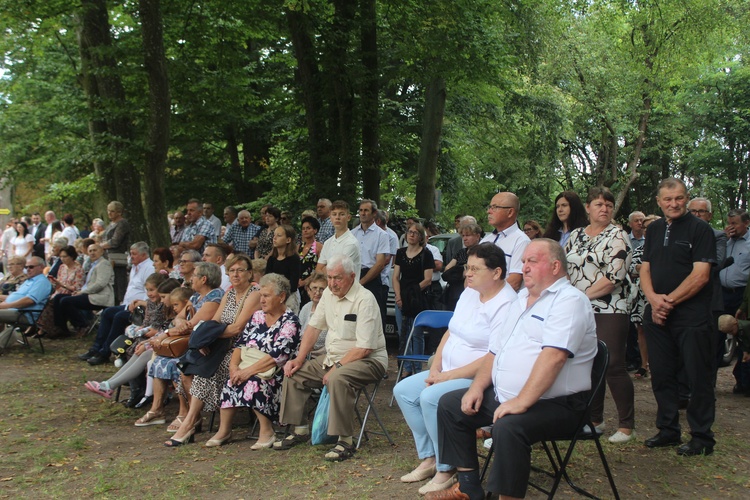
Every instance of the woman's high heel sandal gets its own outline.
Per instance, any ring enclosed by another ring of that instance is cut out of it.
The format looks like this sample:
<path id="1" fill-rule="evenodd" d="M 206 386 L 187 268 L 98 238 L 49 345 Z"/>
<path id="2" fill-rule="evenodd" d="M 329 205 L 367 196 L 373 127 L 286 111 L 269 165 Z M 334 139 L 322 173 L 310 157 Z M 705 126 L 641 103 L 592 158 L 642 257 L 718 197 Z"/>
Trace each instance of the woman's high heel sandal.
<path id="1" fill-rule="evenodd" d="M 228 443 L 232 438 L 232 433 L 230 430 L 230 432 L 225 438 L 221 439 L 210 439 L 205 443 L 205 447 L 214 447 L 223 446 L 223 445 Z"/>
<path id="2" fill-rule="evenodd" d="M 170 447 L 176 447 L 184 445 L 190 443 L 194 442 L 195 429 L 193 428 L 181 439 L 172 438 L 165 442 L 163 446 Z"/>

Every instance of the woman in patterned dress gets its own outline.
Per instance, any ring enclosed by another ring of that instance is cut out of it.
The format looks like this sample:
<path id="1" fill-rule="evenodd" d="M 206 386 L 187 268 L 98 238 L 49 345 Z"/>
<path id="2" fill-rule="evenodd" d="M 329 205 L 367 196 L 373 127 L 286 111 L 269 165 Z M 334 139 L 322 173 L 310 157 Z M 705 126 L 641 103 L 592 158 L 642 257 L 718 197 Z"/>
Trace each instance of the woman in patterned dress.
<path id="1" fill-rule="evenodd" d="M 260 306 L 258 288 L 251 286 L 252 268 L 251 260 L 247 255 L 239 253 L 228 257 L 225 266 L 232 286 L 225 295 L 213 319 L 227 325 L 222 335 L 222 339 L 232 339 L 241 333 L 253 314 Z M 189 399 L 189 409 L 173 438 L 165 442 L 165 446 L 177 446 L 189 442 L 196 431 L 200 427 L 202 411 L 211 412 L 218 410 L 222 389 L 229 377 L 229 364 L 232 352 L 229 348 L 215 374 L 208 378 L 197 375 L 193 377 L 182 376 L 178 391 Z"/>
<path id="2" fill-rule="evenodd" d="M 255 450 L 272 447 L 275 437 L 272 423 L 278 420 L 283 374 L 281 367 L 296 354 L 300 339 L 300 326 L 298 318 L 285 304 L 290 291 L 290 285 L 288 279 L 281 275 L 270 272 L 261 279 L 259 292 L 261 309 L 254 314 L 235 344 L 229 367 L 229 378 L 223 388 L 221 396 L 221 422 L 217 433 L 206 443 L 207 447 L 220 446 L 228 442 L 232 435 L 232 420 L 237 408 L 250 407 L 260 423 L 259 438 L 250 449 Z M 252 347 L 264 353 L 262 358 L 249 366 L 240 369 L 242 347 Z M 258 376 L 258 374 L 272 368 L 276 368 L 275 374 L 267 379 Z"/>
<path id="3" fill-rule="evenodd" d="M 264 223 L 268 226 L 260 232 L 258 238 L 258 242 L 255 251 L 255 256 L 267 260 L 270 256 L 273 249 L 273 240 L 275 229 L 279 226 L 279 222 L 281 218 L 281 213 L 279 209 L 274 207 L 268 207 L 264 216 Z"/>
<path id="4" fill-rule="evenodd" d="M 619 419 L 618 429 L 608 440 L 613 443 L 624 443 L 634 438 L 634 390 L 632 381 L 626 370 L 625 358 L 626 344 L 629 327 L 629 311 L 628 302 L 630 287 L 628 276 L 632 255 L 627 234 L 612 223 L 615 199 L 607 188 L 595 187 L 590 190 L 585 208 L 589 215 L 589 225 L 572 231 L 566 247 L 569 274 L 571 283 L 586 294 L 592 303 L 597 329 L 597 337 L 607 345 L 610 355 L 606 379 L 617 408 Z M 595 395 L 592 405 L 592 420 L 599 432 L 603 431 L 604 388 Z"/>

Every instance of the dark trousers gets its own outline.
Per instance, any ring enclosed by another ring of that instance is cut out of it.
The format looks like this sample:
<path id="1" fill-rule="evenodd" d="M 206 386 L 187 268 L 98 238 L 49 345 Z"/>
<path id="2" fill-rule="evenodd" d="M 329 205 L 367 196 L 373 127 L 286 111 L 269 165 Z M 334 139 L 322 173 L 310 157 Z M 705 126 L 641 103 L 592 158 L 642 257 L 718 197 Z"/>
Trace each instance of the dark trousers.
<path id="1" fill-rule="evenodd" d="M 494 411 L 498 406 L 492 385 L 484 393 L 483 401 L 479 412 L 471 417 L 461 411 L 461 399 L 465 393 L 465 389 L 448 392 L 440 398 L 438 409 L 438 443 L 441 462 L 458 467 L 476 470 L 479 466 L 476 450 L 476 429 L 492 424 L 492 431 L 495 453 L 487 483 L 488 490 L 495 494 L 524 498 L 527 489 L 531 462 L 531 448 L 534 443 L 545 440 L 567 438 L 575 432 L 585 408 L 588 391 L 574 395 L 539 401 L 521 415 L 507 415 L 492 423 Z"/>
<path id="2" fill-rule="evenodd" d="M 655 325 L 651 319 L 651 308 L 647 307 L 644 316 L 644 326 L 649 355 L 652 387 L 657 404 L 656 426 L 661 432 L 673 436 L 679 436 L 681 432 L 679 421 L 679 372 L 682 364 L 690 389 L 690 401 L 687 408 L 687 418 L 693 439 L 704 445 L 713 446 L 715 442 L 711 428 L 715 418 L 715 396 L 712 382 L 714 342 L 713 333 L 708 321 L 690 325 L 675 325 L 669 323 L 665 326 Z"/>
<path id="3" fill-rule="evenodd" d="M 386 306 L 387 294 L 387 288 L 385 291 L 381 281 L 380 274 L 373 279 L 363 285 L 363 287 L 369 290 L 374 296 L 378 304 L 380 310 L 383 329 L 385 331 Z M 369 268 L 361 268 L 361 276 L 364 276 L 369 270 Z"/>
<path id="4" fill-rule="evenodd" d="M 61 328 L 65 327 L 66 321 L 69 321 L 76 328 L 82 328 L 87 325 L 88 319 L 84 312 L 103 309 L 104 307 L 91 304 L 88 294 L 81 294 L 76 296 L 64 295 L 55 296 L 53 300 L 55 320 L 55 325 Z"/>
<path id="5" fill-rule="evenodd" d="M 114 306 L 106 308 L 101 314 L 99 326 L 95 340 L 92 349 L 97 351 L 103 356 L 109 356 L 111 343 L 118 337 L 124 334 L 126 327 L 131 323 L 131 315 L 126 306 Z"/>

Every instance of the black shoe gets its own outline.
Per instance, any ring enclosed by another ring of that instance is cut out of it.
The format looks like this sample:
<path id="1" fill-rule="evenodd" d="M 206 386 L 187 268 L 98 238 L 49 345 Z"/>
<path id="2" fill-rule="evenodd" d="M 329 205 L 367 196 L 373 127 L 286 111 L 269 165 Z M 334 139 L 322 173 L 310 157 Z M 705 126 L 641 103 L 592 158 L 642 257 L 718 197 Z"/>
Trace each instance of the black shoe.
<path id="1" fill-rule="evenodd" d="M 660 432 L 654 436 L 645 440 L 644 445 L 650 448 L 673 446 L 681 445 L 682 441 L 679 435 L 670 435 Z"/>
<path id="2" fill-rule="evenodd" d="M 680 399 L 678 404 L 678 408 L 681 410 L 684 410 L 688 408 L 690 400 L 689 398 L 685 399 Z"/>
<path id="3" fill-rule="evenodd" d="M 683 444 L 677 448 L 676 453 L 681 456 L 686 456 L 709 455 L 713 453 L 713 446 L 708 445 L 704 445 L 694 440 L 691 440 L 687 443 Z"/>
<path id="4" fill-rule="evenodd" d="M 87 361 L 92 357 L 98 354 L 98 351 L 96 351 L 92 349 L 91 349 L 85 353 L 79 354 L 77 358 L 82 361 Z"/>
<path id="5" fill-rule="evenodd" d="M 137 408 L 144 408 L 142 407 L 150 408 L 153 401 L 153 394 L 152 396 L 142 397 L 137 402 L 134 407 Z"/>
<path id="6" fill-rule="evenodd" d="M 736 383 L 732 390 L 732 394 L 746 395 L 750 394 L 750 392 L 746 387 Z"/>
<path id="7" fill-rule="evenodd" d="M 629 372 L 633 372 L 639 369 L 641 365 L 639 364 L 641 363 L 631 363 L 627 365 L 626 370 L 627 371 Z"/>
<path id="8" fill-rule="evenodd" d="M 87 361 L 89 365 L 94 366 L 104 364 L 108 362 L 109 360 L 109 356 L 107 355 L 102 355 L 98 353 L 88 359 Z"/>

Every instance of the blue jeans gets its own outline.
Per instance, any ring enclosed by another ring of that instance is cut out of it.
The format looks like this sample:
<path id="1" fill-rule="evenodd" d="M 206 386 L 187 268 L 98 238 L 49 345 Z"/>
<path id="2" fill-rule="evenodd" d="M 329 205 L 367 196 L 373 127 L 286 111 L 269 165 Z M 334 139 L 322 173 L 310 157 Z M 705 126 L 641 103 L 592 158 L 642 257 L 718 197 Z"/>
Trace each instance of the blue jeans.
<path id="1" fill-rule="evenodd" d="M 413 435 L 419 458 L 423 459 L 434 456 L 436 457 L 438 471 L 445 472 L 453 470 L 452 466 L 441 463 L 437 455 L 438 447 L 437 413 L 438 403 L 442 395 L 453 390 L 466 389 L 471 385 L 472 379 L 456 379 L 447 381 L 427 387 L 425 382 L 430 371 L 423 371 L 398 382 L 393 390 L 395 398 Z"/>
<path id="2" fill-rule="evenodd" d="M 131 315 L 126 306 L 113 306 L 103 310 L 100 316 L 100 321 L 97 333 L 92 349 L 98 351 L 101 356 L 110 356 L 110 344 L 118 337 L 124 334 L 126 327 L 131 323 Z"/>

